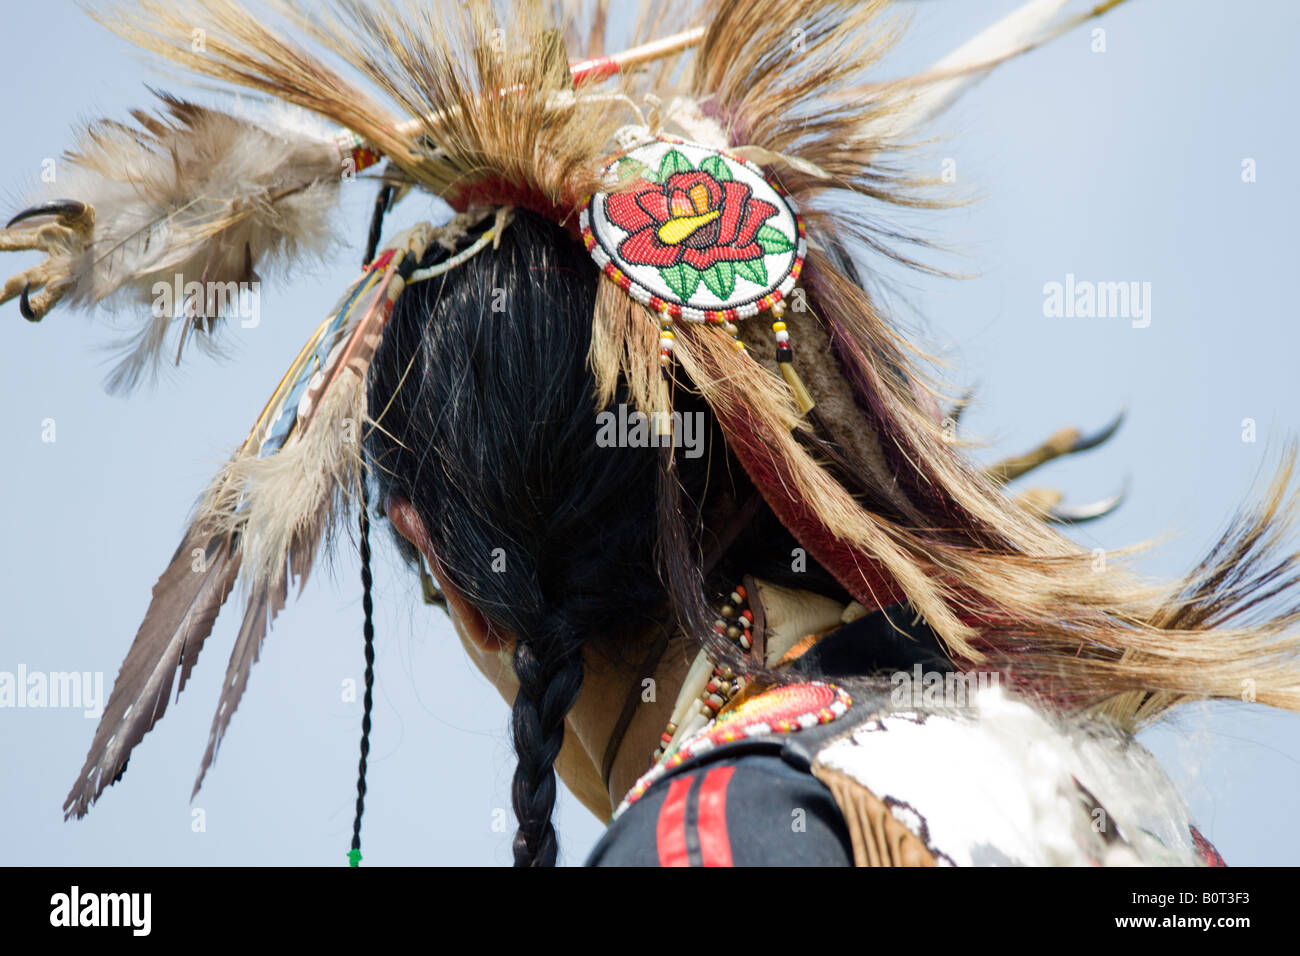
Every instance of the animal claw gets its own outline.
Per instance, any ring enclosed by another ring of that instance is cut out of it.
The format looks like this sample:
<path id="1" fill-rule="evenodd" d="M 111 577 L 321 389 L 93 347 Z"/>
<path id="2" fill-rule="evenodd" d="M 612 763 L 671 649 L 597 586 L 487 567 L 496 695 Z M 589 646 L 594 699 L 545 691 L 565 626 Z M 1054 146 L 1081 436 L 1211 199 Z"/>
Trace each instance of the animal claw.
<path id="1" fill-rule="evenodd" d="M 1059 430 L 1036 448 L 1025 454 L 1005 459 L 987 468 L 984 473 L 997 484 L 1004 484 L 1022 476 L 1048 462 L 1060 457 L 1092 449 L 1107 441 L 1118 430 L 1126 415 L 1126 410 L 1122 410 L 1113 420 L 1099 431 L 1086 435 L 1081 434 L 1077 428 L 1071 427 Z"/>
<path id="2" fill-rule="evenodd" d="M 1083 505 L 1068 506 L 1057 503 L 1046 509 L 1045 516 L 1050 523 L 1067 525 L 1084 523 L 1098 519 L 1115 511 L 1127 496 L 1129 481 L 1125 480 L 1124 484 L 1116 494 L 1102 500 Z"/>
<path id="3" fill-rule="evenodd" d="M 21 211 L 5 224 L 5 228 L 10 228 L 18 223 L 29 219 L 47 216 L 55 216 L 64 221 L 64 225 L 71 225 L 74 221 L 86 216 L 93 209 L 87 203 L 77 200 L 56 200 L 33 206 Z"/>
<path id="4" fill-rule="evenodd" d="M 40 321 L 41 316 L 37 315 L 30 306 L 29 295 L 31 287 L 30 281 L 24 285 L 20 296 L 19 305 L 20 311 L 24 318 L 31 322 L 36 322 Z"/>
<path id="5" fill-rule="evenodd" d="M 1099 446 L 1111 438 L 1119 428 L 1125 419 L 1127 412 L 1127 408 L 1122 408 L 1115 418 L 1101 429 L 1090 435 L 1081 435 L 1077 438 L 1069 449 L 1070 453 L 1081 452 Z"/>
<path id="6" fill-rule="evenodd" d="M 39 321 L 76 285 L 71 263 L 92 243 L 95 226 L 95 210 L 91 204 L 78 200 L 64 199 L 42 203 L 25 209 L 12 218 L 0 232 L 0 252 L 38 250 L 46 253 L 46 260 L 9 278 L 0 289 L 0 305 L 18 295 L 21 314 L 30 322 Z M 55 220 L 17 229 L 10 228 L 29 219 L 51 218 Z"/>

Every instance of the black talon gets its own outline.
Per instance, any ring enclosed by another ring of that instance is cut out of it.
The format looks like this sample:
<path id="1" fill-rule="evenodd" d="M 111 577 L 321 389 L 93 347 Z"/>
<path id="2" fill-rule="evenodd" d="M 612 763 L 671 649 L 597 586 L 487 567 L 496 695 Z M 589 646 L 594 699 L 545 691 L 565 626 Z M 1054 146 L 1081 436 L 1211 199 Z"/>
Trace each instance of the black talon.
<path id="1" fill-rule="evenodd" d="M 1104 517 L 1117 509 L 1127 496 L 1129 482 L 1127 478 L 1119 492 L 1100 501 L 1078 506 L 1055 505 L 1047 509 L 1046 516 L 1047 520 L 1054 524 L 1070 525 L 1084 523 Z"/>
<path id="2" fill-rule="evenodd" d="M 57 200 L 30 207 L 20 212 L 5 224 L 5 229 L 10 228 L 17 223 L 27 219 L 45 216 L 57 216 L 63 218 L 76 218 L 85 214 L 88 209 L 87 203 L 77 200 Z"/>
<path id="3" fill-rule="evenodd" d="M 40 322 L 40 317 L 35 314 L 31 308 L 29 300 L 30 283 L 27 283 L 24 287 L 20 297 L 19 305 L 20 311 L 24 318 L 31 322 Z"/>
<path id="4" fill-rule="evenodd" d="M 1113 436 L 1125 419 L 1127 410 L 1122 408 L 1117 416 L 1105 427 L 1091 435 L 1081 435 L 1073 444 L 1070 449 L 1070 453 L 1085 451 L 1098 446 Z"/>

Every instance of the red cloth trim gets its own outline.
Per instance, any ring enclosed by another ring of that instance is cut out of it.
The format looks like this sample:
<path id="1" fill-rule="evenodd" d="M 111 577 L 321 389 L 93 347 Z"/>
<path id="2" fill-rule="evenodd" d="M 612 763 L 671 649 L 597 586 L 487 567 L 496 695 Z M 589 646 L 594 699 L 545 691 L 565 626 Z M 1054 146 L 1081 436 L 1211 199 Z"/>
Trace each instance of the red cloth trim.
<path id="1" fill-rule="evenodd" d="M 702 784 L 698 799 L 698 835 L 703 865 L 707 867 L 733 867 L 733 863 L 726 819 L 726 791 L 735 768 L 729 766 L 710 770 Z"/>
<path id="2" fill-rule="evenodd" d="M 837 579 L 853 597 L 869 610 L 876 610 L 906 598 L 905 593 L 887 570 L 863 550 L 853 547 L 835 536 L 797 494 L 798 485 L 786 464 L 767 441 L 745 408 L 741 406 L 734 410 L 714 409 L 731 448 L 749 477 L 782 524 L 789 530 L 803 548 Z"/>
<path id="3" fill-rule="evenodd" d="M 557 200 L 535 189 L 497 175 L 472 180 L 455 192 L 443 198 L 456 212 L 463 212 L 472 205 L 501 206 L 507 205 L 530 210 L 566 229 L 575 240 L 581 241 L 581 233 L 578 223 L 578 212 L 586 203 L 572 196 L 564 196 Z"/>
<path id="4" fill-rule="evenodd" d="M 576 62 L 570 65 L 572 81 L 575 87 L 587 82 L 599 81 L 618 74 L 621 68 L 618 62 L 611 57 L 602 56 Z"/>
<path id="5" fill-rule="evenodd" d="M 668 794 L 658 816 L 656 827 L 656 842 L 660 867 L 684 867 L 689 865 L 686 843 L 685 813 L 691 782 L 689 778 L 679 778 L 672 781 Z"/>

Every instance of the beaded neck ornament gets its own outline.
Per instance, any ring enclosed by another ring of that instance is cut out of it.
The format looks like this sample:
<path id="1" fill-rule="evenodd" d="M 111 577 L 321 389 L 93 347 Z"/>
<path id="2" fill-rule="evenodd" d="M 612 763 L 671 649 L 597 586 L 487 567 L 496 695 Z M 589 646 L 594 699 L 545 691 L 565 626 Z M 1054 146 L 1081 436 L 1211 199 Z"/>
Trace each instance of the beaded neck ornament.
<path id="1" fill-rule="evenodd" d="M 652 755 L 650 767 L 637 781 L 616 809 L 615 818 L 643 795 L 649 786 L 670 770 L 720 744 L 771 733 L 789 733 L 831 722 L 844 714 L 852 702 L 848 693 L 834 685 L 820 680 L 779 686 L 746 696 L 752 687 L 751 680 L 725 664 L 716 665 L 705 650 L 699 652 L 687 673 L 658 746 Z M 745 585 L 738 584 L 721 607 L 713 626 L 715 633 L 731 641 L 745 656 L 755 653 L 754 635 L 755 616 L 749 605 L 750 595 Z"/>

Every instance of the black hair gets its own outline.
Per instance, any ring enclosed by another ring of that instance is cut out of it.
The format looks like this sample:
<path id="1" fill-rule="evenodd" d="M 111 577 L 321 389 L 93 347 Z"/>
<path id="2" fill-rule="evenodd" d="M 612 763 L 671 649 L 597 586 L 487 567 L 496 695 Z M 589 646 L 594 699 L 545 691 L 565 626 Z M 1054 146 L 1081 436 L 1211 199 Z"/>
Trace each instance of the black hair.
<path id="1" fill-rule="evenodd" d="M 588 640 L 620 634 L 669 614 L 688 635 L 710 641 L 708 601 L 735 580 L 704 589 L 701 565 L 715 525 L 737 512 L 754 491 L 731 459 L 710 415 L 704 454 L 694 460 L 679 453 L 669 474 L 666 449 L 599 446 L 592 374 L 587 363 L 598 270 L 580 244 L 564 230 L 534 214 L 518 211 L 495 249 L 486 249 L 444 275 L 413 284 L 399 299 L 370 370 L 369 406 L 377 424 L 367 433 L 366 446 L 382 496 L 402 494 L 420 515 L 443 573 L 492 624 L 516 635 L 513 665 L 520 684 L 511 714 L 517 764 L 511 794 L 519 825 L 514 845 L 515 865 L 554 865 L 558 843 L 550 820 L 556 796 L 554 763 L 563 742 L 565 716 L 577 698 L 583 679 L 582 648 Z M 787 569 L 793 540 L 765 507 L 718 563 L 718 573 Z M 703 402 L 683 390 L 674 395 L 675 409 L 703 410 Z"/>

